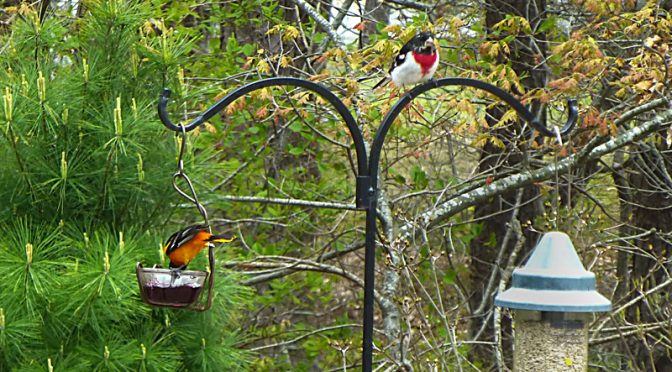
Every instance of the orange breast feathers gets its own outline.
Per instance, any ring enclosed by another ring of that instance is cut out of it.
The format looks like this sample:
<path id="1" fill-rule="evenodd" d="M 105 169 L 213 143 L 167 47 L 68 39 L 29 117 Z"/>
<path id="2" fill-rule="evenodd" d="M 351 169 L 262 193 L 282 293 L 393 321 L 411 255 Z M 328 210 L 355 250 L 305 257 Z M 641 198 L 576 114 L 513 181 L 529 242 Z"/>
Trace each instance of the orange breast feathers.
<path id="1" fill-rule="evenodd" d="M 212 235 L 206 231 L 199 231 L 194 236 L 194 237 L 166 254 L 170 257 L 171 266 L 178 267 L 188 264 L 201 250 L 207 246 L 208 242 L 208 238 Z"/>

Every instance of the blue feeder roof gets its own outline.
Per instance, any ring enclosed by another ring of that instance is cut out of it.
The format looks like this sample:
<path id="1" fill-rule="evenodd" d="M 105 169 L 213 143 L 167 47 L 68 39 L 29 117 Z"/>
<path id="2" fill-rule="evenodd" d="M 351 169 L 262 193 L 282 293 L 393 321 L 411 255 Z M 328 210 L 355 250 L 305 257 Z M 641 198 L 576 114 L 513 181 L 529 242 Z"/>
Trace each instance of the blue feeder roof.
<path id="1" fill-rule="evenodd" d="M 545 234 L 535 248 L 524 267 L 513 270 L 512 278 L 512 287 L 495 297 L 495 305 L 515 309 L 560 312 L 603 312 L 611 309 L 611 302 L 595 290 L 595 275 L 585 269 L 577 254 L 569 236 L 561 232 L 550 232 Z"/>

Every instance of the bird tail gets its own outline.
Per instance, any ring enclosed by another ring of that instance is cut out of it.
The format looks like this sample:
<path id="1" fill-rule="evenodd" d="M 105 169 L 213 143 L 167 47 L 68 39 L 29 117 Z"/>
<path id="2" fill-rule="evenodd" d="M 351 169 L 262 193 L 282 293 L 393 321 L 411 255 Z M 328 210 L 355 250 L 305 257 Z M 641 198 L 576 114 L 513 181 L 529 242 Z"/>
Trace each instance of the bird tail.
<path id="1" fill-rule="evenodd" d="M 235 239 L 235 235 L 229 234 L 221 234 L 217 235 L 212 235 L 206 239 L 207 242 L 218 243 L 228 243 L 234 240 Z"/>
<path id="2" fill-rule="evenodd" d="M 390 81 L 389 77 L 385 77 L 376 84 L 372 89 L 373 90 L 374 90 L 388 82 Z"/>

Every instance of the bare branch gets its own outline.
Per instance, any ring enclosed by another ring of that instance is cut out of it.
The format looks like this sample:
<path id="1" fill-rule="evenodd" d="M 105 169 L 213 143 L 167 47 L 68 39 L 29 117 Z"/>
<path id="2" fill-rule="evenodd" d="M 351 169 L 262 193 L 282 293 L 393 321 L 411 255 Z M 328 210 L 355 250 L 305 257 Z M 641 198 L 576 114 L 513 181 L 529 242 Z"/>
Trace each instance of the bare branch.
<path id="1" fill-rule="evenodd" d="M 593 346 L 614 341 L 620 339 L 624 337 L 628 337 L 634 335 L 642 335 L 640 334 L 663 328 L 670 328 L 672 319 L 667 319 L 660 322 L 655 323 L 651 324 L 638 324 L 633 326 L 627 327 L 618 327 L 613 330 L 620 331 L 624 328 L 630 328 L 630 330 L 625 332 L 620 332 L 617 334 L 600 338 L 591 338 L 588 345 Z"/>
<path id="2" fill-rule="evenodd" d="M 296 206 L 316 208 L 321 208 L 345 210 L 357 210 L 357 207 L 353 204 L 329 202 L 313 201 L 300 199 L 280 198 L 270 198 L 246 196 L 224 195 L 218 195 L 215 199 L 222 201 L 249 202 L 267 204 L 275 204 Z"/>
<path id="3" fill-rule="evenodd" d="M 304 0 L 293 0 L 296 4 L 312 18 L 328 36 L 338 47 L 344 47 L 344 44 L 340 36 L 327 20 L 321 15 L 308 3 Z"/>
<path id="4" fill-rule="evenodd" d="M 654 109 L 662 106 L 667 103 L 669 103 L 669 99 L 667 97 L 663 97 L 651 101 L 645 104 L 636 107 L 630 110 L 625 112 L 617 118 L 614 122 L 615 125 L 619 125 L 635 117 L 640 114 Z"/>
<path id="5" fill-rule="evenodd" d="M 490 274 L 481 302 L 478 307 L 474 312 L 473 315 L 480 316 L 484 311 L 494 291 L 495 280 L 501 269 L 500 267 L 502 259 L 511 239 L 512 239 L 514 230 L 514 221 L 517 221 L 522 201 L 523 193 L 524 189 L 520 188 L 517 193 L 515 205 L 511 215 L 509 228 L 508 228 L 502 241 L 501 246 L 493 266 L 493 269 Z"/>
<path id="6" fill-rule="evenodd" d="M 434 9 L 436 5 L 432 5 L 426 4 L 412 0 L 384 0 L 385 2 L 390 3 L 404 7 L 424 11 L 430 11 Z"/>
<path id="7" fill-rule="evenodd" d="M 267 349 L 271 348 L 282 347 L 290 345 L 300 341 L 306 338 L 319 333 L 333 330 L 338 329 L 356 327 L 361 327 L 361 324 L 341 324 L 343 325 L 338 325 L 317 329 L 306 333 L 293 339 L 272 344 L 260 346 L 248 349 L 249 351 L 256 352 Z"/>
<path id="8" fill-rule="evenodd" d="M 281 268 L 262 274 L 258 274 L 257 276 L 242 283 L 249 286 L 258 284 L 275 279 L 277 279 L 289 275 L 299 270 L 297 268 L 292 266 L 292 267 Z M 364 247 L 364 241 L 359 241 L 341 250 L 329 252 L 318 258 L 317 262 L 323 262 L 346 254 Z M 248 264 L 236 261 L 226 262 L 222 265 L 227 268 L 242 267 L 246 267 Z"/>
<path id="9" fill-rule="evenodd" d="M 672 284 L 672 278 L 668 278 L 668 279 L 656 286 L 644 292 L 640 293 L 640 294 L 618 308 L 611 311 L 607 314 L 617 314 L 645 298 L 651 294 L 656 292 Z M 604 326 L 609 319 L 605 319 L 595 330 L 593 333 L 595 334 L 601 331 Z"/>

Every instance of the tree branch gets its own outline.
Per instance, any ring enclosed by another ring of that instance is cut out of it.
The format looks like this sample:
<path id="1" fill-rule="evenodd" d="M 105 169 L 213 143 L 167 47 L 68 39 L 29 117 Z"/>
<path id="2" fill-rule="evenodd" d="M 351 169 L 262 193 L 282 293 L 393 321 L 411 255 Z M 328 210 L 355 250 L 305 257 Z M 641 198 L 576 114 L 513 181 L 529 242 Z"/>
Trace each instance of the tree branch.
<path id="1" fill-rule="evenodd" d="M 615 138 L 594 147 L 586 147 L 581 151 L 548 166 L 530 171 L 526 171 L 495 181 L 489 185 L 486 185 L 455 197 L 422 214 L 417 218 L 401 227 L 400 234 L 402 239 L 409 239 L 414 233 L 418 224 L 425 228 L 433 226 L 448 218 L 456 213 L 508 191 L 529 185 L 535 182 L 549 179 L 558 174 L 564 174 L 579 165 L 587 161 L 597 159 L 618 149 L 633 141 L 641 139 L 654 132 L 659 130 L 672 119 L 672 109 L 668 109 L 655 117 L 639 126 L 624 132 Z"/>
<path id="2" fill-rule="evenodd" d="M 361 324 L 345 324 L 341 325 L 338 325 L 327 327 L 322 328 L 308 332 L 304 334 L 293 339 L 272 344 L 255 347 L 248 349 L 249 351 L 256 352 L 266 349 L 287 346 L 293 344 L 313 335 L 323 332 L 344 328 L 361 327 Z"/>
<path id="3" fill-rule="evenodd" d="M 490 299 L 494 293 L 495 289 L 495 280 L 498 274 L 500 274 L 502 269 L 501 266 L 502 259 L 509 245 L 509 242 L 513 237 L 515 222 L 517 222 L 520 209 L 522 202 L 523 193 L 524 189 L 522 188 L 517 191 L 515 204 L 512 211 L 509 224 L 499 250 L 498 254 L 496 258 L 481 301 L 477 309 L 473 312 L 473 316 L 481 316 L 485 310 L 486 306 L 490 303 Z"/>
<path id="4" fill-rule="evenodd" d="M 649 111 L 664 105 L 670 101 L 667 97 L 663 97 L 651 101 L 645 104 L 636 107 L 632 109 L 625 112 L 617 118 L 614 122 L 615 125 L 620 125 L 642 113 Z"/>
<path id="5" fill-rule="evenodd" d="M 321 15 L 308 3 L 304 0 L 293 0 L 296 5 L 298 6 L 311 17 L 328 36 L 337 46 L 341 48 L 345 46 L 340 36 L 327 20 Z"/>
<path id="6" fill-rule="evenodd" d="M 276 269 L 288 273 L 299 271 L 312 271 L 333 274 L 340 276 L 354 283 L 358 286 L 364 288 L 364 281 L 360 278 L 350 272 L 335 266 L 323 263 L 319 263 L 314 261 L 283 256 L 263 256 L 263 259 L 281 260 L 286 262 L 224 262 L 223 267 L 254 268 Z M 388 308 L 393 302 L 378 291 L 374 289 L 374 298 L 381 308 Z M 242 282 L 243 285 L 253 285 L 259 283 L 258 277 Z M 263 275 L 275 275 L 274 271 Z M 269 279 L 264 277 L 264 281 Z"/>
<path id="7" fill-rule="evenodd" d="M 275 279 L 290 275 L 300 269 L 293 267 L 279 268 L 270 272 L 259 274 L 255 277 L 247 280 L 242 283 L 244 285 L 251 286 Z M 317 260 L 317 262 L 323 262 L 346 254 L 364 247 L 364 241 L 358 241 L 342 250 L 329 252 L 321 256 Z M 223 263 L 223 267 L 229 268 L 242 267 L 248 267 L 250 264 L 236 261 L 232 261 Z M 256 259 L 262 258 L 261 256 Z"/>
<path id="8" fill-rule="evenodd" d="M 329 202 L 313 201 L 300 199 L 280 198 L 274 198 L 228 195 L 215 196 L 217 200 L 222 201 L 249 202 L 267 204 L 275 204 L 296 206 L 318 208 L 322 208 L 346 210 L 357 210 L 356 204 Z"/>
<path id="9" fill-rule="evenodd" d="M 651 294 L 656 292 L 672 284 L 672 278 L 668 278 L 668 279 L 656 286 L 644 292 L 643 292 L 618 308 L 610 311 L 610 312 L 606 314 L 617 314 L 645 298 Z M 609 319 L 607 317 L 593 332 L 594 335 L 601 331 Z"/>
<path id="10" fill-rule="evenodd" d="M 436 7 L 435 6 L 418 2 L 413 0 L 384 0 L 384 2 L 391 3 L 397 5 L 399 5 L 403 7 L 417 9 L 415 10 L 428 11 L 432 10 Z"/>
<path id="11" fill-rule="evenodd" d="M 589 346 L 593 346 L 617 340 L 622 338 L 627 337 L 634 335 L 640 335 L 647 332 L 654 331 L 658 329 L 670 327 L 672 321 L 668 319 L 660 322 L 649 324 L 639 324 L 626 328 L 630 328 L 630 330 L 625 332 L 620 332 L 617 334 L 600 338 L 591 338 L 589 341 Z M 617 327 L 613 330 L 617 331 L 621 330 L 622 327 Z"/>

